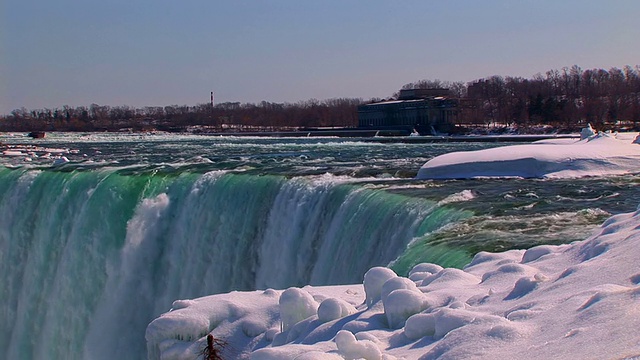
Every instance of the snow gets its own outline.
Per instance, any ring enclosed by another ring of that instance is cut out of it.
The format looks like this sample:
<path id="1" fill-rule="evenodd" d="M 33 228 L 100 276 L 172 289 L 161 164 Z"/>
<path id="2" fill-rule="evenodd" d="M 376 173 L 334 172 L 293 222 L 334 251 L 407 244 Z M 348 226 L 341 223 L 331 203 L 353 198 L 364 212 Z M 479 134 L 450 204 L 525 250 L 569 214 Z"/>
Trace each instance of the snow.
<path id="1" fill-rule="evenodd" d="M 53 166 L 63 165 L 64 164 L 69 162 L 69 159 L 67 157 L 63 156 L 60 157 L 55 159 Z"/>
<path id="2" fill-rule="evenodd" d="M 4 150 L 3 153 L 4 156 L 25 156 L 28 155 L 19 150 Z"/>
<path id="3" fill-rule="evenodd" d="M 563 139 L 542 141 L 530 144 L 509 146 L 473 151 L 448 153 L 431 159 L 418 170 L 417 179 L 452 179 L 486 177 L 558 178 L 572 178 L 588 176 L 598 176 L 632 174 L 640 172 L 640 147 L 637 143 L 638 133 L 617 134 L 613 133 L 594 133 L 586 127 L 582 134 L 583 138 L 579 141 Z"/>
<path id="4" fill-rule="evenodd" d="M 629 358 L 640 357 L 640 337 L 636 332 L 640 325 L 640 208 L 636 212 L 612 216 L 586 240 L 557 246 L 543 245 L 526 250 L 512 250 L 501 253 L 479 252 L 464 269 L 443 268 L 434 264 L 418 264 L 407 274 L 398 274 L 385 267 L 373 267 L 364 276 L 362 284 L 317 287 L 311 286 L 220 294 L 196 299 L 174 301 L 172 309 L 148 324 L 146 336 L 149 359 L 200 359 L 209 334 L 223 342 L 219 349 L 223 358 L 265 360 L 288 359 L 474 359 Z M 637 135 L 589 134 L 585 131 L 585 138 L 577 142 L 550 142 L 444 155 L 428 162 L 420 171 L 419 178 L 445 178 L 486 176 L 563 177 L 637 172 L 640 149 L 634 142 Z"/>
<path id="5" fill-rule="evenodd" d="M 340 330 L 335 337 L 335 342 L 339 352 L 345 360 L 349 360 L 362 359 L 373 360 L 382 358 L 382 354 L 375 342 L 366 339 L 358 340 L 351 332 L 344 330 Z"/>
<path id="6" fill-rule="evenodd" d="M 394 278 L 398 275 L 392 270 L 387 268 L 380 267 L 376 267 L 371 269 L 365 273 L 364 278 L 363 284 L 365 289 L 366 295 L 366 305 L 369 306 L 373 305 L 376 301 L 380 300 L 381 296 L 382 288 L 385 282 L 390 279 Z"/>
<path id="7" fill-rule="evenodd" d="M 205 346 L 207 333 L 229 344 L 221 352 L 229 358 L 252 359 L 458 359 L 465 358 L 488 359 L 522 358 L 535 359 L 564 358 L 626 358 L 640 356 L 640 337 L 635 334 L 640 324 L 640 269 L 637 265 L 640 257 L 640 209 L 634 213 L 617 215 L 607 220 L 589 239 L 559 246 L 543 245 L 526 250 L 513 250 L 501 253 L 479 252 L 463 270 L 447 268 L 432 264 L 419 264 L 404 278 L 383 267 L 372 268 L 364 277 L 364 284 L 236 292 L 174 302 L 172 309 L 149 324 L 146 335 L 149 359 L 196 359 Z"/>
<path id="8" fill-rule="evenodd" d="M 317 312 L 318 319 L 323 323 L 339 319 L 357 312 L 356 308 L 352 305 L 343 300 L 334 298 L 328 298 L 321 302 Z"/>
<path id="9" fill-rule="evenodd" d="M 289 288 L 282 293 L 279 299 L 280 315 L 282 322 L 283 331 L 289 330 L 291 328 L 297 323 L 314 315 L 317 314 L 318 302 L 306 291 L 296 288 Z"/>

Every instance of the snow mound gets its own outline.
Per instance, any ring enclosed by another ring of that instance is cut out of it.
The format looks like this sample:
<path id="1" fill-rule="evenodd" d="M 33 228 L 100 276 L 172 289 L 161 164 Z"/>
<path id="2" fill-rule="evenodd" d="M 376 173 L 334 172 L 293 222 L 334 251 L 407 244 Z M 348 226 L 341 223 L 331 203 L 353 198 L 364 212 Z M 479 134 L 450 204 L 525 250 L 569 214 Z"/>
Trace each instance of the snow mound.
<path id="1" fill-rule="evenodd" d="M 392 270 L 388 268 L 382 267 L 375 267 L 365 272 L 363 284 L 365 289 L 366 295 L 366 306 L 372 306 L 376 301 L 380 300 L 383 285 L 387 280 L 397 277 L 396 273 Z"/>
<path id="2" fill-rule="evenodd" d="M 364 284 L 229 293 L 175 302 L 172 309 L 149 324 L 146 334 L 149 359 L 194 359 L 201 355 L 208 333 L 227 344 L 221 351 L 226 358 L 271 360 L 280 359 L 496 359 L 517 358 L 538 359 L 561 358 L 631 358 L 640 356 L 640 336 L 634 331 L 640 327 L 640 271 L 637 265 L 640 254 L 640 211 L 610 217 L 589 239 L 567 245 L 553 246 L 545 245 L 526 250 L 512 250 L 501 253 L 479 252 L 464 270 L 443 268 L 432 264 L 417 264 L 405 279 L 382 267 L 372 268 L 364 277 Z"/>
<path id="3" fill-rule="evenodd" d="M 593 133 L 592 129 L 583 132 L 584 139 L 571 142 L 564 141 L 558 142 L 544 141 L 532 144 L 508 146 L 474 151 L 448 153 L 431 159 L 418 170 L 417 179 L 454 179 L 484 177 L 560 178 L 572 178 L 590 176 L 620 175 L 640 172 L 640 147 L 637 143 L 637 133 L 627 134 Z"/>
<path id="4" fill-rule="evenodd" d="M 344 330 L 340 330 L 335 337 L 335 342 L 339 352 L 342 357 L 347 360 L 363 359 L 370 360 L 382 360 L 382 354 L 376 343 L 370 340 L 358 340 L 351 332 Z"/>
<path id="5" fill-rule="evenodd" d="M 332 298 L 328 298 L 321 302 L 317 312 L 319 320 L 324 323 L 339 319 L 357 312 L 356 308 L 352 305 L 343 300 L 339 299 Z"/>
<path id="6" fill-rule="evenodd" d="M 287 330 L 297 323 L 316 314 L 317 312 L 318 304 L 312 296 L 307 292 L 298 288 L 289 288 L 282 293 L 279 300 L 280 314 L 282 321 L 283 330 Z"/>

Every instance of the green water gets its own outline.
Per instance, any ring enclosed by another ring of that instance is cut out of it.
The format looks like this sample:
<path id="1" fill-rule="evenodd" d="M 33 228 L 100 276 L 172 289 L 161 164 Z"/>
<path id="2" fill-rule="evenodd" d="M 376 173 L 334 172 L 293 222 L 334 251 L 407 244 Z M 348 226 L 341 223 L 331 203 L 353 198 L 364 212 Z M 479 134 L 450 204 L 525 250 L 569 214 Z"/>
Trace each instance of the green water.
<path id="1" fill-rule="evenodd" d="M 0 157 L 0 271 L 5 275 L 0 280 L 0 358 L 14 359 L 145 358 L 145 325 L 170 307 L 173 300 L 198 297 L 221 292 L 294 286 L 357 283 L 371 266 L 388 265 L 403 276 L 415 263 L 432 262 L 445 266 L 463 267 L 476 253 L 569 242 L 586 238 L 603 220 L 613 214 L 637 209 L 638 179 L 633 176 L 563 180 L 488 179 L 447 181 L 413 181 L 418 168 L 431 157 L 445 152 L 479 149 L 502 144 L 371 144 L 352 139 L 280 139 L 212 138 L 195 136 L 86 134 L 48 134 L 46 139 L 33 140 L 3 133 L 0 139 L 7 147 L 24 155 Z M 69 160 L 52 165 L 60 155 Z"/>

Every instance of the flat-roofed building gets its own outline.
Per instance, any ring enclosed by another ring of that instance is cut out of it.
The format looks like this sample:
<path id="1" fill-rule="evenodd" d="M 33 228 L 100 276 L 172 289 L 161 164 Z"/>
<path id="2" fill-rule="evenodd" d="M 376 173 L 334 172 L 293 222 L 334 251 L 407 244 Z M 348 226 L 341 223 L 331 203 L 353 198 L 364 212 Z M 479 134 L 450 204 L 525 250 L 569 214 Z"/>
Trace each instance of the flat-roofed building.
<path id="1" fill-rule="evenodd" d="M 360 105 L 358 111 L 359 128 L 365 128 L 381 130 L 401 129 L 410 132 L 416 131 L 422 134 L 430 134 L 436 131 L 441 132 L 448 132 L 453 126 L 457 113 L 457 100 L 448 97 L 449 89 L 406 89 L 401 90 L 397 100 L 385 101 Z"/>

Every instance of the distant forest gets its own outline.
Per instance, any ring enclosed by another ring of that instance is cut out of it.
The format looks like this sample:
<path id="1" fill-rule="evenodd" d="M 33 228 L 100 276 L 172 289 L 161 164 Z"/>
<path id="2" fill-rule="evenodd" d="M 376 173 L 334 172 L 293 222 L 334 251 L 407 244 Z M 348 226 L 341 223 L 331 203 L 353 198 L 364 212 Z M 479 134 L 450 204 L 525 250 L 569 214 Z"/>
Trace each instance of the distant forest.
<path id="1" fill-rule="evenodd" d="M 532 78 L 493 76 L 468 83 L 433 80 L 422 80 L 404 85 L 401 89 L 424 88 L 449 88 L 450 96 L 458 99 L 459 107 L 456 123 L 465 128 L 483 126 L 514 126 L 525 128 L 542 125 L 549 125 L 557 129 L 574 130 L 589 122 L 596 128 L 619 128 L 640 129 L 640 65 L 617 68 L 584 70 L 575 65 L 537 75 Z M 127 106 L 112 106 L 93 104 L 88 106 L 36 109 L 30 110 L 23 108 L 14 110 L 8 115 L 0 117 L 0 131 L 147 131 L 154 130 L 204 132 L 290 130 L 309 127 L 354 127 L 358 125 L 357 106 L 361 104 L 396 99 L 398 92 L 385 99 L 338 98 L 319 101 L 315 99 L 293 103 L 275 103 L 264 101 L 257 103 L 228 102 L 216 104 L 204 103 L 193 106 L 181 105 L 136 108 Z"/>

